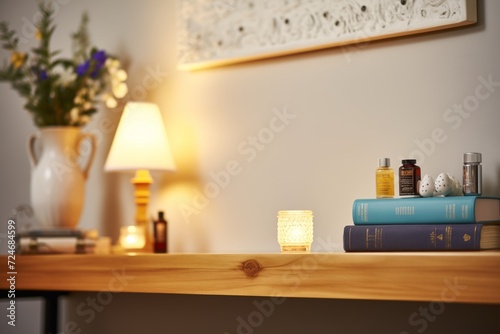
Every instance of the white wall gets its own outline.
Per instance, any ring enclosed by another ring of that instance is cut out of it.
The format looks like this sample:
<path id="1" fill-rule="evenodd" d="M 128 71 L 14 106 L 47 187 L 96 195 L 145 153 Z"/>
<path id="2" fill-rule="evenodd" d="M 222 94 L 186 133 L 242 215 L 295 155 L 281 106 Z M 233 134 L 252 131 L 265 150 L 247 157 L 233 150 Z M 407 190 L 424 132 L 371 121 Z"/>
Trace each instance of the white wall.
<path id="1" fill-rule="evenodd" d="M 446 170 L 461 179 L 462 153 L 469 151 L 483 152 L 484 186 L 486 194 L 499 195 L 500 156 L 497 152 L 500 97 L 499 86 L 466 118 L 444 120 L 447 110 L 467 100 L 481 83 L 479 78 L 500 82 L 500 24 L 496 19 L 500 6 L 496 1 L 479 2 L 479 23 L 475 26 L 428 34 L 373 42 L 359 46 L 339 48 L 195 72 L 176 71 L 175 1 L 92 1 L 64 0 L 56 16 L 57 29 L 54 38 L 54 47 L 69 52 L 69 33 L 76 29 L 80 15 L 85 10 L 89 11 L 91 36 L 94 44 L 120 56 L 128 66 L 130 99 L 144 99 L 160 104 L 179 170 L 175 173 L 164 173 L 156 176 L 150 212 L 164 209 L 170 222 L 171 252 L 278 252 L 276 237 L 276 214 L 279 209 L 312 209 L 315 214 L 315 236 L 336 243 L 334 250 L 341 250 L 342 226 L 351 223 L 351 203 L 356 198 L 374 196 L 374 171 L 379 156 L 391 157 L 393 167 L 398 168 L 401 157 L 416 157 L 423 173 L 438 174 Z M 116 127 L 120 112 L 102 109 L 86 129 L 100 134 L 100 146 L 88 181 L 86 203 L 80 226 L 84 228 L 97 228 L 103 233 L 116 238 L 119 226 L 133 223 L 134 207 L 130 175 L 104 174 L 103 165 L 115 130 L 106 131 L 99 122 L 110 119 Z M 26 137 L 35 130 L 30 117 L 23 109 L 23 102 L 7 84 L 0 84 L 2 107 L 0 133 L 5 159 L 2 166 L 1 212 L 4 221 L 17 204 L 29 202 L 29 167 L 25 150 Z M 31 31 L 27 23 L 36 12 L 36 2 L 2 0 L 0 17 L 24 33 Z M 267 126 L 277 111 L 293 115 L 286 127 L 259 151 L 250 152 L 250 136 L 256 136 Z M 234 160 L 240 164 L 240 173 L 231 177 L 223 187 L 210 188 L 211 176 L 225 170 L 227 163 Z M 445 142 L 430 144 L 433 130 L 441 128 Z M 213 197 L 203 202 L 200 193 Z"/>
<path id="2" fill-rule="evenodd" d="M 500 155 L 498 150 L 500 114 L 500 85 L 496 84 L 488 98 L 458 124 L 443 119 L 449 109 L 473 96 L 482 78 L 500 82 L 500 2 L 492 0 L 479 1 L 479 23 L 475 26 L 434 33 L 368 43 L 360 47 L 339 48 L 195 72 L 176 71 L 175 1 L 63 0 L 56 17 L 57 28 L 53 46 L 69 51 L 69 33 L 75 30 L 82 12 L 88 9 L 92 42 L 121 57 L 127 65 L 131 98 L 138 101 L 142 87 L 148 87 L 146 100 L 157 103 L 161 107 L 179 171 L 157 175 L 150 211 L 165 210 L 170 224 L 170 251 L 175 252 L 210 252 L 214 253 L 275 252 L 279 250 L 276 240 L 276 213 L 282 209 L 312 209 L 315 214 L 315 251 L 341 251 L 342 226 L 351 224 L 351 206 L 354 198 L 374 197 L 374 172 L 379 156 L 390 157 L 396 169 L 402 157 L 416 156 L 423 172 L 435 175 L 445 171 L 461 178 L 462 154 L 469 151 L 483 152 L 484 194 L 500 196 Z M 87 187 L 86 204 L 80 227 L 100 229 L 101 233 L 116 238 L 119 226 L 133 223 L 134 210 L 130 175 L 104 174 L 103 165 L 115 130 L 105 131 L 99 124 L 104 119 L 111 119 L 116 126 L 120 114 L 103 108 L 86 129 L 102 135 Z M 8 85 L 1 83 L 0 88 L 0 143 L 3 155 L 0 178 L 0 216 L 5 223 L 16 205 L 29 202 L 29 167 L 25 147 L 26 139 L 35 129 L 22 101 Z M 296 117 L 254 156 L 237 149 L 266 128 L 277 111 L 285 110 Z M 37 10 L 35 1 L 0 0 L 0 20 L 6 20 L 14 27 L 28 32 L 27 25 Z M 241 165 L 241 173 L 230 178 L 227 185 L 205 202 L 200 201 L 200 195 L 213 180 L 211 175 L 221 173 L 233 159 Z M 430 144 L 434 129 L 442 129 L 446 139 L 441 143 Z M 321 247 L 320 239 L 330 241 L 330 248 Z M 0 60 L 9 56 L 2 50 Z M 182 213 L 192 209 L 190 216 Z M 154 80 L 150 71 L 157 72 Z"/>

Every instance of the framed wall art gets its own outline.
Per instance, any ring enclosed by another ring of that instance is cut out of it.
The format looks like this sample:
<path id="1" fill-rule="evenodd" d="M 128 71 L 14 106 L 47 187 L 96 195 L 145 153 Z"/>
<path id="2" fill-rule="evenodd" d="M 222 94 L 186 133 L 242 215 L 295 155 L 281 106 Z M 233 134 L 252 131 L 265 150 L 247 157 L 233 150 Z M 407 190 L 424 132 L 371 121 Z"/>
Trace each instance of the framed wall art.
<path id="1" fill-rule="evenodd" d="M 393 37 L 451 28 L 477 23 L 477 0 L 279 0 L 178 0 L 178 42 L 178 68 L 182 70 L 192 70 L 296 53 Z"/>

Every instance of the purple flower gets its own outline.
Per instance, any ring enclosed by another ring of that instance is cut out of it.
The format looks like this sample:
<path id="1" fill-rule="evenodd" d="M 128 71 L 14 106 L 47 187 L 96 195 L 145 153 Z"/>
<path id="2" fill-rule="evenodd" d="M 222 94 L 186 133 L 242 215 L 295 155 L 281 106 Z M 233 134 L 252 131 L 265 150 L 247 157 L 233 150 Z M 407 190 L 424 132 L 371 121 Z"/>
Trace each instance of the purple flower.
<path id="1" fill-rule="evenodd" d="M 41 70 L 38 75 L 40 80 L 43 81 L 48 79 L 48 75 L 46 71 L 45 70 Z"/>
<path id="2" fill-rule="evenodd" d="M 86 61 L 76 67 L 76 73 L 80 76 L 87 74 L 89 70 L 93 70 L 90 74 L 91 77 L 94 78 L 98 77 L 99 71 L 104 65 L 107 58 L 105 51 L 101 50 L 102 51 L 97 51 L 93 53 L 91 59 Z"/>
<path id="3" fill-rule="evenodd" d="M 90 66 L 90 62 L 88 61 L 85 62 L 77 66 L 76 71 L 79 76 L 81 76 L 85 75 L 87 71 L 88 71 Z"/>
<path id="4" fill-rule="evenodd" d="M 92 57 L 96 62 L 98 68 L 101 68 L 104 64 L 107 58 L 106 52 L 103 50 L 99 50 L 101 51 L 96 51 L 92 56 Z"/>
<path id="5" fill-rule="evenodd" d="M 102 50 L 100 51 L 95 51 L 97 52 L 93 53 L 92 58 L 95 62 L 94 70 L 92 71 L 91 76 L 92 78 L 96 78 L 98 75 L 99 70 L 103 67 L 107 58 L 106 52 Z"/>
<path id="6" fill-rule="evenodd" d="M 31 71 L 36 77 L 39 81 L 43 81 L 48 79 L 48 75 L 47 71 L 35 66 L 31 66 L 30 69 Z"/>

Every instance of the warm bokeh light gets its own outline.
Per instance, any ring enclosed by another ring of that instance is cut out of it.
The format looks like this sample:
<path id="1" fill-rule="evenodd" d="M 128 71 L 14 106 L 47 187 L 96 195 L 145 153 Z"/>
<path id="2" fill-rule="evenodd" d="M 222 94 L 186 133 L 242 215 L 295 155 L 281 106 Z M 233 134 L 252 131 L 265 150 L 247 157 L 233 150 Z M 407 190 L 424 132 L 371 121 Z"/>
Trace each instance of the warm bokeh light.
<path id="1" fill-rule="evenodd" d="M 278 241 L 281 247 L 281 252 L 309 252 L 313 239 L 313 213 L 309 210 L 284 210 L 278 212 Z"/>

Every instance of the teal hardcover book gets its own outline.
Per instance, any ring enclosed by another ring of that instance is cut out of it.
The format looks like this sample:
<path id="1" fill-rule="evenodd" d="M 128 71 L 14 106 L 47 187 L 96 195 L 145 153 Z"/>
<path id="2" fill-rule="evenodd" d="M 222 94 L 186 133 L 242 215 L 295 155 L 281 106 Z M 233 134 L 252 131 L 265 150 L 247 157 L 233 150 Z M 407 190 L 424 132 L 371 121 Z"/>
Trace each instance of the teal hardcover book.
<path id="1" fill-rule="evenodd" d="M 352 210 L 353 222 L 356 225 L 381 224 L 438 224 L 442 223 L 453 224 L 461 223 L 500 222 L 500 197 L 472 196 L 452 196 L 450 197 L 413 198 L 367 199 L 358 199 L 354 201 Z"/>

